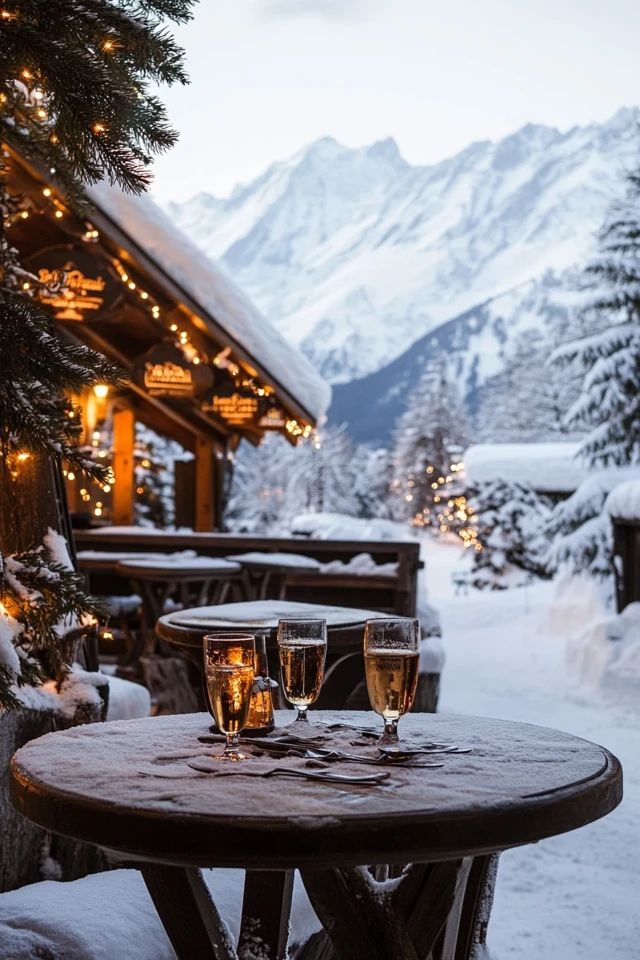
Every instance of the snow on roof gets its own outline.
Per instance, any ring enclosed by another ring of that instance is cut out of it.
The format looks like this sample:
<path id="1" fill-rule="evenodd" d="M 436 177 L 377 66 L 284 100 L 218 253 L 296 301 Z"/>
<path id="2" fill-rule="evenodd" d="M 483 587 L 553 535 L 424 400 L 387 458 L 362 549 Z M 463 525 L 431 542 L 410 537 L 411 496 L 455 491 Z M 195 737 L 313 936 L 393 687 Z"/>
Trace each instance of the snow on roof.
<path id="1" fill-rule="evenodd" d="M 640 479 L 626 481 L 616 486 L 608 496 L 605 502 L 605 511 L 612 517 L 627 520 L 640 520 Z"/>
<path id="2" fill-rule="evenodd" d="M 104 181 L 88 188 L 90 200 L 123 231 L 201 308 L 204 315 L 212 319 L 261 366 L 273 381 L 274 386 L 284 388 L 315 420 L 327 411 L 331 397 L 331 389 L 301 352 L 284 338 L 261 314 L 249 299 L 226 275 L 218 265 L 209 258 L 182 233 L 149 197 L 126 194 Z"/>
<path id="3" fill-rule="evenodd" d="M 581 444 L 574 442 L 553 442 L 549 443 L 528 443 L 482 444 L 471 446 L 463 456 L 467 481 L 472 484 L 500 479 L 526 483 L 539 492 L 573 492 L 587 475 L 587 467 L 577 456 Z"/>

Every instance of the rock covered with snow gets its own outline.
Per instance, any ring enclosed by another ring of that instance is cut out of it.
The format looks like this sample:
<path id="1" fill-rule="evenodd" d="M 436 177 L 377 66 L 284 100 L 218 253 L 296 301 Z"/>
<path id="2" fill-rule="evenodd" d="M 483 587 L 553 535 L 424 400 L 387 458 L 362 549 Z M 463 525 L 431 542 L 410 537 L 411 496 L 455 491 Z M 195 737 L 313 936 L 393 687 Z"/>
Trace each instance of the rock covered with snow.
<path id="1" fill-rule="evenodd" d="M 623 482 L 616 486 L 607 497 L 605 504 L 605 510 L 610 517 L 619 519 L 636 521 L 640 520 L 640 478 Z"/>

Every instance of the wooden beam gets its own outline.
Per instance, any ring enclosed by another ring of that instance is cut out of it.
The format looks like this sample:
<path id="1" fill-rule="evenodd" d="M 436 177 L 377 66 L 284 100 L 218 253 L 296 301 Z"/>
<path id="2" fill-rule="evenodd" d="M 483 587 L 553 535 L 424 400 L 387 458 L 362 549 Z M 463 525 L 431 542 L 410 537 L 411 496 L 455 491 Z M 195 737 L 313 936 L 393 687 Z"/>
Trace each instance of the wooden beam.
<path id="1" fill-rule="evenodd" d="M 195 521 L 194 528 L 196 532 L 213 531 L 215 524 L 214 466 L 215 445 L 210 439 L 200 436 L 196 436 L 195 465 Z"/>
<path id="2" fill-rule="evenodd" d="M 129 408 L 114 410 L 113 416 L 113 435 L 114 447 L 113 468 L 116 482 L 113 488 L 113 525 L 132 525 L 134 521 L 134 461 L 135 417 L 133 411 Z"/>

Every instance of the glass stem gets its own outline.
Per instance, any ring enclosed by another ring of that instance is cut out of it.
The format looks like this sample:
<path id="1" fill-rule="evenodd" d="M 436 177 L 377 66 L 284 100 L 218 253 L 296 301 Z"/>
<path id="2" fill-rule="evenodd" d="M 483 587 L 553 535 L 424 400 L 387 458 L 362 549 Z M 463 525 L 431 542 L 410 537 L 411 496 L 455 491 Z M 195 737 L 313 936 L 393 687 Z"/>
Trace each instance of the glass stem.
<path id="1" fill-rule="evenodd" d="M 382 742 L 388 744 L 397 744 L 399 740 L 397 728 L 398 726 L 398 720 L 385 720 L 384 725 L 384 730 L 382 738 Z"/>
<path id="2" fill-rule="evenodd" d="M 297 706 L 297 713 L 296 722 L 302 722 L 309 723 L 307 711 L 307 706 Z"/>
<path id="3" fill-rule="evenodd" d="M 238 756 L 239 740 L 239 733 L 226 735 L 226 743 L 223 756 L 235 758 Z"/>

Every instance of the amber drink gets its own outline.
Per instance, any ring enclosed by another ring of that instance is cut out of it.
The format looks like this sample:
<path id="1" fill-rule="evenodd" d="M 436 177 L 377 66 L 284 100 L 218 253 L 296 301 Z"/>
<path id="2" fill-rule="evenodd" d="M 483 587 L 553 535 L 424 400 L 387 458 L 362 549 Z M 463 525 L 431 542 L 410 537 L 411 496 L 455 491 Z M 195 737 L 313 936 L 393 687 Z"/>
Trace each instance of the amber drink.
<path id="1" fill-rule="evenodd" d="M 399 719 L 411 709 L 416 691 L 419 667 L 419 652 L 420 634 L 418 621 L 410 618 L 380 618 L 367 621 L 365 625 L 364 646 L 365 673 L 368 693 L 372 709 L 384 719 L 384 731 L 379 743 L 385 747 L 398 748 L 399 743 L 397 727 Z"/>
<path id="2" fill-rule="evenodd" d="M 208 694 L 215 720 L 220 730 L 226 735 L 236 735 L 246 726 L 249 710 L 254 677 L 254 665 L 218 664 L 208 668 L 207 677 Z"/>
<path id="3" fill-rule="evenodd" d="M 380 651 L 365 654 L 365 669 L 367 689 L 372 709 L 387 721 L 396 721 L 411 709 L 417 687 L 419 655 L 411 650 Z"/>
<path id="4" fill-rule="evenodd" d="M 280 644 L 280 657 L 284 690 L 287 700 L 295 706 L 308 706 L 315 702 L 319 694 L 323 680 L 326 649 L 325 644 L 303 641 L 298 643 Z"/>
<path id="5" fill-rule="evenodd" d="M 278 644 L 282 684 L 285 697 L 297 710 L 297 721 L 308 722 L 307 711 L 308 707 L 315 702 L 320 694 L 324 673 L 327 643 L 326 621 L 314 619 L 306 620 L 280 620 L 278 630 Z"/>

